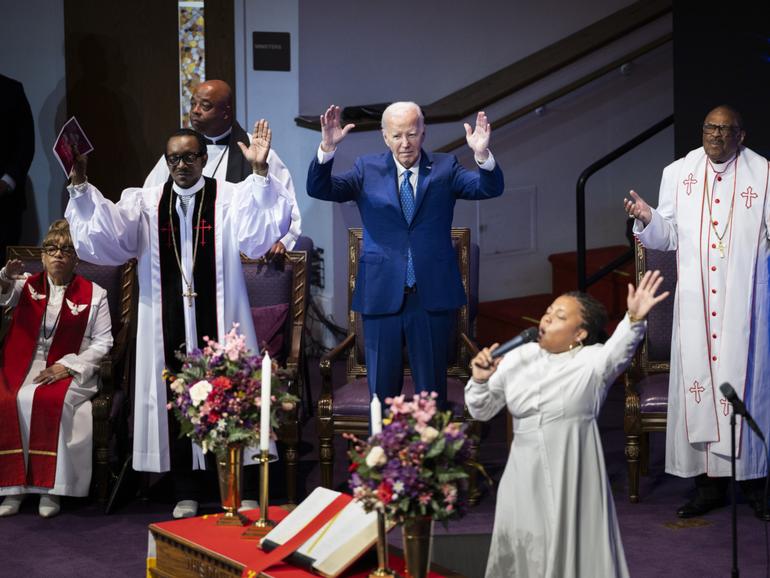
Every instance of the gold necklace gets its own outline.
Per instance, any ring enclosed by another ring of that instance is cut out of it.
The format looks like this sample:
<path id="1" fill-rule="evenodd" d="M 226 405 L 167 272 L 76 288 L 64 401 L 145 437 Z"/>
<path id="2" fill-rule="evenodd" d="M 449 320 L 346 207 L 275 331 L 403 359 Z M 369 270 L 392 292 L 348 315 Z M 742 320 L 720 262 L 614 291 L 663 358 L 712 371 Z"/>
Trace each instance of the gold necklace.
<path id="1" fill-rule="evenodd" d="M 735 192 L 737 177 L 737 155 L 735 159 L 736 165 L 734 172 L 734 184 L 732 198 L 727 221 L 720 236 L 712 215 L 712 210 L 711 208 L 712 200 L 708 184 L 708 167 L 711 161 L 707 158 L 706 166 L 704 170 L 704 188 L 709 216 L 710 225 L 718 241 L 717 248 L 720 254 L 720 258 L 724 258 L 726 246 L 722 241 L 730 227 L 733 215 L 735 196 Z M 713 169 L 717 177 L 727 171 L 726 167 L 721 173 Z"/>
<path id="2" fill-rule="evenodd" d="M 172 211 L 173 189 L 169 199 L 169 226 L 171 230 L 173 248 L 180 273 L 187 288 L 182 294 L 188 301 L 188 307 L 192 307 L 193 303 L 193 299 L 197 297 L 197 293 L 193 291 L 192 287 L 193 275 L 197 257 L 198 243 L 201 229 L 200 226 L 202 211 L 205 198 L 205 182 L 202 191 L 202 196 L 198 212 L 192 264 L 191 279 L 189 282 L 184 273 L 179 253 L 177 247 L 172 218 Z M 180 222 L 180 230 L 181 228 L 181 220 Z"/>

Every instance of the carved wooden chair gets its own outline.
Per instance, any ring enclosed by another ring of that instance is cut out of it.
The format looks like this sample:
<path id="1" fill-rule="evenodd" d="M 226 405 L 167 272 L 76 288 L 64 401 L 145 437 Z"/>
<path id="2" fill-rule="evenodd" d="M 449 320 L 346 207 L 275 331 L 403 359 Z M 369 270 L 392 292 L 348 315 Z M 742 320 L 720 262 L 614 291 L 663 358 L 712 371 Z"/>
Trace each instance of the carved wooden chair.
<path id="1" fill-rule="evenodd" d="M 262 258 L 254 260 L 241 256 L 242 264 L 254 325 L 261 350 L 266 347 L 271 357 L 284 369 L 290 393 L 300 397 L 302 406 L 310 403 L 307 394 L 303 340 L 307 294 L 307 268 L 308 254 L 304 251 L 290 251 L 285 254 L 285 258 L 268 262 Z M 300 408 L 296 408 L 277 433 L 285 462 L 287 496 L 289 504 L 297 504 L 297 489 L 298 452 L 300 437 L 300 426 L 299 422 Z"/>
<path id="2" fill-rule="evenodd" d="M 320 365 L 322 387 L 317 407 L 321 477 L 321 484 L 329 489 L 333 486 L 334 442 L 335 435 L 347 433 L 366 438 L 369 430 L 370 400 L 364 353 L 363 322 L 360 314 L 350 309 L 363 237 L 362 228 L 349 229 L 348 245 L 349 249 L 348 302 L 348 336 L 336 347 L 321 358 Z M 456 420 L 468 422 L 472 445 L 472 460 L 477 455 L 480 424 L 471 418 L 464 403 L 464 387 L 469 377 L 469 361 L 479 351 L 470 338 L 472 325 L 470 318 L 473 299 L 477 299 L 477 293 L 471 290 L 472 280 L 477 278 L 478 261 L 471 262 L 470 230 L 466 228 L 452 228 L 452 240 L 456 251 L 463 283 L 469 302 L 458 311 L 449 361 L 447 391 L 448 402 Z M 346 379 L 341 383 L 334 383 L 332 377 L 332 364 L 346 354 L 347 358 Z M 470 502 L 475 503 L 479 496 L 476 481 L 476 468 L 469 468 L 470 482 Z M 414 385 L 411 378 L 411 372 L 405 362 L 405 372 L 403 393 L 409 396 L 414 394 Z M 476 269 L 476 276 L 472 276 L 471 269 Z"/>
<path id="3" fill-rule="evenodd" d="M 654 307 L 647 317 L 647 332 L 645 338 L 625 376 L 625 411 L 624 415 L 625 453 L 628 465 L 629 500 L 635 503 L 639 501 L 639 487 L 640 473 L 647 475 L 649 456 L 649 432 L 665 432 L 667 411 L 674 294 L 677 281 L 676 252 L 664 252 L 646 249 L 637 241 L 635 251 L 637 284 L 647 270 L 660 270 L 664 278 L 660 291 L 671 291 L 671 297 Z"/>
<path id="4" fill-rule="evenodd" d="M 106 503 L 111 487 L 117 477 L 113 472 L 111 465 L 116 462 L 120 464 L 122 456 L 115 456 L 115 436 L 119 430 L 127 433 L 127 422 L 130 387 L 130 361 L 134 338 L 137 301 L 136 263 L 132 260 L 119 267 L 96 265 L 83 261 L 78 262 L 76 273 L 96 283 L 106 290 L 112 325 L 113 347 L 110 353 L 101 363 L 99 389 L 92 401 L 93 435 L 94 453 L 93 464 L 92 493 L 102 506 Z M 42 271 L 41 247 L 12 246 L 7 248 L 7 258 L 23 260 L 25 272 L 34 273 Z M 13 311 L 6 310 L 2 324 L 5 331 Z"/>

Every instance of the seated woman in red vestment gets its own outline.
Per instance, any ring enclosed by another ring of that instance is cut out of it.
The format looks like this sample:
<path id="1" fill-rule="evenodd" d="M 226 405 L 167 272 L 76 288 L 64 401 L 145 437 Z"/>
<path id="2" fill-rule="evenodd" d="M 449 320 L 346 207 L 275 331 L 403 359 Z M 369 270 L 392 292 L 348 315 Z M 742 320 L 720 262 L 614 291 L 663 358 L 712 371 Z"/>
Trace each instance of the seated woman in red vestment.
<path id="1" fill-rule="evenodd" d="M 6 496 L 0 507 L 0 516 L 15 515 L 27 494 L 40 494 L 39 514 L 44 517 L 53 517 L 60 511 L 60 495 L 87 496 L 92 468 L 92 420 L 90 399 L 96 394 L 100 361 L 110 351 L 112 344 L 111 323 L 105 290 L 74 273 L 77 261 L 67 222 L 59 219 L 51 225 L 43 242 L 43 272 L 32 275 L 24 274 L 21 260 L 9 260 L 0 272 L 0 306 L 14 307 L 12 320 L 0 353 L 0 496 Z"/>

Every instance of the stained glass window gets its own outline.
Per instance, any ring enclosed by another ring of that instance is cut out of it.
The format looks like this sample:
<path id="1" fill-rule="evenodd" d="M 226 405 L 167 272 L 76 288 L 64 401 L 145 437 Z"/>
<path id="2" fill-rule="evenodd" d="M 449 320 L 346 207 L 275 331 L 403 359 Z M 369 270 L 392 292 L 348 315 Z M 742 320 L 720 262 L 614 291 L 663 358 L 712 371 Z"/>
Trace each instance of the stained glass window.
<path id="1" fill-rule="evenodd" d="M 180 126 L 189 126 L 189 113 L 191 90 L 206 79 L 205 62 L 205 35 L 204 0 L 194 1 L 178 1 L 179 39 L 180 101 Z"/>

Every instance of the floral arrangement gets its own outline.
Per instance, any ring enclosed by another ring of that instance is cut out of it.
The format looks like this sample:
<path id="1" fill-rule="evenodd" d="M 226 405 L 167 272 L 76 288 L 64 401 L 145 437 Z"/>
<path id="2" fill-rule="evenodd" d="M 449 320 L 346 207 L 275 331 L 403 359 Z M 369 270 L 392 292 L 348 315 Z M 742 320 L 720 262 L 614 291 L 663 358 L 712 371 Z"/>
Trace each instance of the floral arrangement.
<path id="1" fill-rule="evenodd" d="M 183 363 L 181 371 L 178 375 L 166 374 L 166 378 L 172 380 L 170 387 L 174 398 L 168 405 L 174 412 L 181 425 L 181 435 L 186 435 L 201 445 L 204 453 L 210 451 L 217 453 L 224 451 L 229 444 L 239 443 L 245 446 L 256 446 L 259 441 L 261 405 L 262 357 L 251 353 L 246 347 L 244 335 L 238 333 L 238 323 L 234 325 L 221 344 L 207 337 L 203 338 L 207 345 L 201 350 L 196 349 L 189 355 L 177 354 Z M 271 424 L 275 426 L 289 412 L 295 408 L 298 398 L 286 392 L 282 380 L 271 378 Z"/>
<path id="2" fill-rule="evenodd" d="M 407 402 L 403 395 L 385 400 L 390 406 L 390 416 L 383 420 L 382 431 L 365 441 L 353 436 L 347 436 L 354 444 L 349 452 L 351 476 L 349 483 L 354 498 L 362 503 L 366 511 L 381 511 L 398 523 L 409 517 L 428 516 L 441 521 L 462 516 L 465 507 L 464 494 L 466 474 L 465 465 L 470 456 L 470 444 L 463 424 L 451 423 L 451 412 L 437 412 L 435 393 L 422 392 Z"/>

